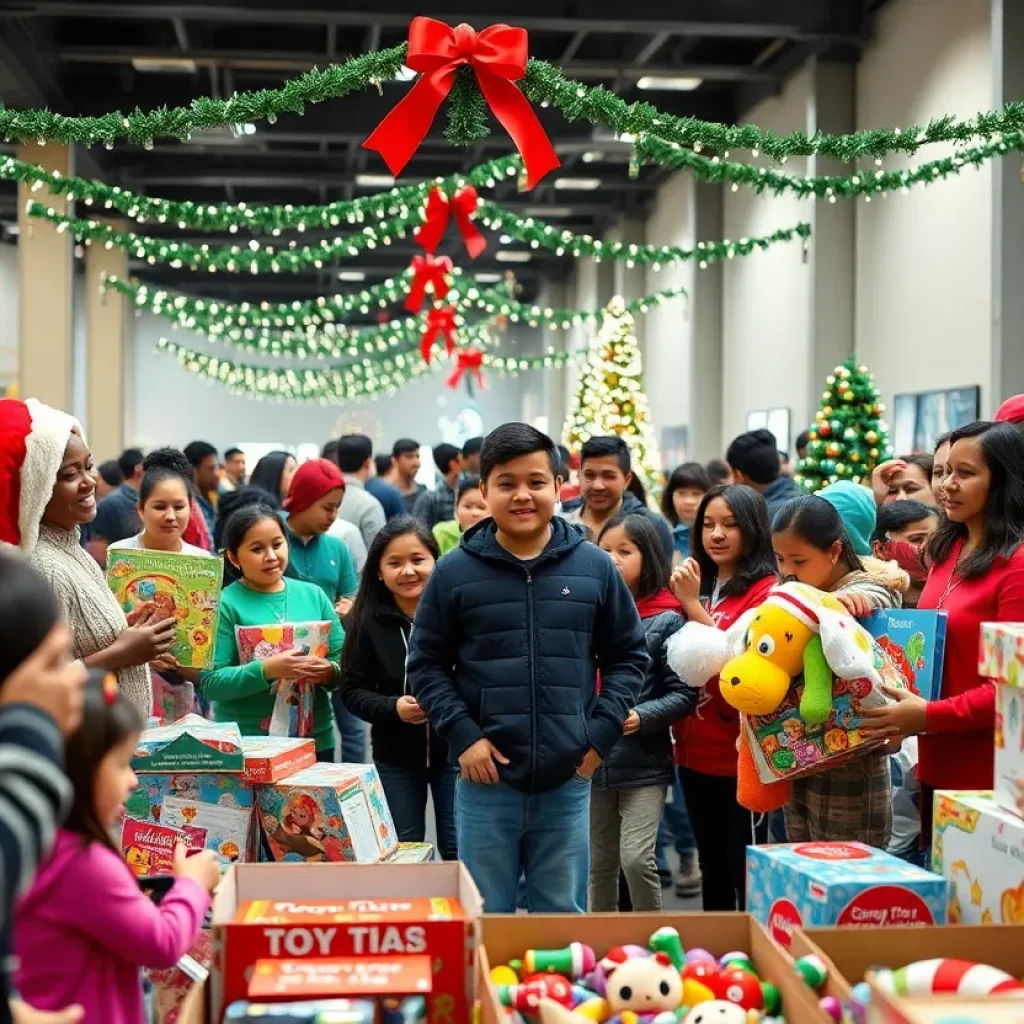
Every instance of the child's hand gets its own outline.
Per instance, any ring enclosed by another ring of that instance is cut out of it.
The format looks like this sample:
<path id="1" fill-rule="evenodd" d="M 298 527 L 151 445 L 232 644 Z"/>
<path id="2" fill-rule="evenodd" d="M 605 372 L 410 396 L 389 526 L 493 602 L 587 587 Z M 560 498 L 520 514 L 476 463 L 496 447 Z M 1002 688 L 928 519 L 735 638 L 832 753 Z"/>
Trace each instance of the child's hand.
<path id="1" fill-rule="evenodd" d="M 335 604 L 335 609 L 337 614 L 340 618 L 344 618 L 348 614 L 352 607 L 354 602 L 353 598 L 342 597 L 337 600 Z"/>
<path id="2" fill-rule="evenodd" d="M 53 1012 L 37 1010 L 18 998 L 12 998 L 9 1003 L 13 1024 L 78 1024 L 84 1017 L 84 1009 L 79 1005 L 72 1005 L 62 1010 Z"/>
<path id="3" fill-rule="evenodd" d="M 396 710 L 399 716 L 402 721 L 409 724 L 423 724 L 426 720 L 426 714 L 415 698 L 409 695 L 404 695 L 397 700 Z"/>
<path id="4" fill-rule="evenodd" d="M 639 730 L 641 722 L 640 717 L 635 709 L 630 711 L 625 720 L 623 734 L 627 736 L 635 733 Z"/>
<path id="5" fill-rule="evenodd" d="M 335 675 L 334 664 L 328 660 L 320 657 L 307 656 L 302 659 L 297 671 L 296 675 L 305 681 L 314 684 L 323 684 L 333 682 Z"/>
<path id="6" fill-rule="evenodd" d="M 293 649 L 273 656 L 262 662 L 262 670 L 265 679 L 270 680 L 291 679 L 301 674 L 298 667 L 307 659 L 307 655 L 300 649 Z"/>
<path id="7" fill-rule="evenodd" d="M 928 701 L 908 690 L 883 686 L 881 691 L 897 702 L 883 707 L 862 710 L 859 728 L 869 739 L 883 738 L 888 739 L 900 738 L 918 734 L 926 730 Z"/>
<path id="8" fill-rule="evenodd" d="M 175 847 L 173 858 L 173 874 L 177 877 L 189 878 L 211 893 L 216 888 L 220 881 L 220 872 L 216 856 L 212 851 L 206 850 L 201 851 L 189 857 L 185 843 L 178 843 Z"/>
<path id="9" fill-rule="evenodd" d="M 486 739 L 481 738 L 464 751 L 458 760 L 461 770 L 461 778 L 481 784 L 496 784 L 499 780 L 498 771 L 494 760 L 506 766 L 511 762 Z"/>
<path id="10" fill-rule="evenodd" d="M 673 570 L 670 579 L 670 586 L 674 595 L 681 604 L 685 605 L 699 600 L 701 577 L 700 567 L 694 558 L 688 558 Z"/>
<path id="11" fill-rule="evenodd" d="M 864 595 L 856 593 L 839 593 L 834 596 L 854 618 L 860 618 L 871 614 L 873 610 L 869 600 Z"/>

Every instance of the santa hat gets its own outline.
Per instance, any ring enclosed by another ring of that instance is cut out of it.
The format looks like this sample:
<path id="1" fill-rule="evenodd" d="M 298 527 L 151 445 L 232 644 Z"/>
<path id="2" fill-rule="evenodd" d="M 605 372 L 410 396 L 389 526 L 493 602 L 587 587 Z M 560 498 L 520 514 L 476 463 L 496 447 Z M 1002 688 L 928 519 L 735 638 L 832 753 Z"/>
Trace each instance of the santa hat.
<path id="1" fill-rule="evenodd" d="M 80 424 L 71 416 L 33 399 L 26 400 L 0 399 L 0 542 L 20 547 L 26 555 L 35 548 L 44 511 L 51 498 L 70 435 L 75 432 L 84 438 Z"/>

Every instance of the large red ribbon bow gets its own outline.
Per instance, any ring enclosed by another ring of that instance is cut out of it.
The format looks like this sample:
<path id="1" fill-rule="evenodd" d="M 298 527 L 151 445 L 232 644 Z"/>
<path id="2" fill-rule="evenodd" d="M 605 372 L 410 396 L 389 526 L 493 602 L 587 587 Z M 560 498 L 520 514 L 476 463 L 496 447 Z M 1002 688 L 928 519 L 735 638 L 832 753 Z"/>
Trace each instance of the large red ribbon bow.
<path id="1" fill-rule="evenodd" d="M 447 257 L 436 258 L 431 254 L 413 257 L 411 265 L 413 277 L 404 307 L 411 312 L 417 313 L 421 310 L 428 286 L 432 287 L 434 300 L 443 301 L 451 288 L 448 276 L 453 272 L 452 260 Z"/>
<path id="2" fill-rule="evenodd" d="M 546 174 L 561 164 L 535 112 L 515 83 L 525 75 L 528 53 L 528 37 L 525 29 L 502 24 L 491 26 L 478 33 L 464 22 L 454 28 L 430 17 L 418 16 L 411 21 L 405 65 L 422 76 L 362 145 L 380 153 L 393 175 L 398 176 L 424 139 L 443 100 L 450 94 L 459 67 L 468 64 L 475 72 L 479 88 L 494 115 L 510 135 L 524 161 L 528 187 L 532 189 Z"/>
<path id="3" fill-rule="evenodd" d="M 438 335 L 442 335 L 446 346 L 446 351 L 449 355 L 454 351 L 456 330 L 455 319 L 456 311 L 453 305 L 432 308 L 427 314 L 425 328 L 421 337 L 420 348 L 421 355 L 425 362 L 430 363 L 432 346 Z"/>
<path id="4" fill-rule="evenodd" d="M 429 193 L 425 208 L 424 223 L 414 231 L 414 240 L 430 254 L 435 253 L 447 229 L 450 215 L 454 213 L 456 224 L 470 257 L 474 259 L 486 248 L 486 240 L 474 224 L 473 219 L 478 203 L 478 192 L 473 186 L 465 186 L 455 193 L 451 201 L 441 189 L 435 188 Z"/>
<path id="5" fill-rule="evenodd" d="M 483 354 L 479 349 L 469 348 L 459 352 L 455 369 L 447 380 L 447 385 L 451 388 L 456 388 L 464 373 L 468 371 L 473 375 L 479 387 L 484 388 L 484 379 L 480 369 L 482 365 Z"/>

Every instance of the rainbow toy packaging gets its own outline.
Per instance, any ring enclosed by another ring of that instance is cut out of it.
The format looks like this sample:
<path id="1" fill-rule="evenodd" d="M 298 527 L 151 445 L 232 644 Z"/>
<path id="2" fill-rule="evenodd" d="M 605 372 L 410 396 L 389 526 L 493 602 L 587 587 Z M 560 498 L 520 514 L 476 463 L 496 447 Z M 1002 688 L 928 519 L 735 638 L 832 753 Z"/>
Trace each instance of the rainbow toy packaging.
<path id="1" fill-rule="evenodd" d="M 859 843 L 805 843 L 752 846 L 747 849 L 747 902 L 749 912 L 766 927 L 774 939 L 788 949 L 794 927 L 852 926 L 920 926 L 946 923 L 949 885 L 946 880 L 877 849 Z"/>
<path id="2" fill-rule="evenodd" d="M 145 604 L 153 604 L 162 617 L 174 617 L 178 622 L 176 640 L 169 651 L 183 667 L 212 669 L 224 563 L 220 557 L 200 556 L 142 550 L 112 549 L 108 553 L 107 581 L 124 611 L 128 613 Z"/>

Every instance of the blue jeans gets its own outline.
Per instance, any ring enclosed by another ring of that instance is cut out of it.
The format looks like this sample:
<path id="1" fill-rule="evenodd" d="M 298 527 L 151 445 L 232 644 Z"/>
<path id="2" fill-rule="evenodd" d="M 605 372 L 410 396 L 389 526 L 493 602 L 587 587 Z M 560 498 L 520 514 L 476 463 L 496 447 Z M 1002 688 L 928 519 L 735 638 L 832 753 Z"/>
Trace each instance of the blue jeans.
<path id="1" fill-rule="evenodd" d="M 347 710 L 340 699 L 340 694 L 335 693 L 332 700 L 341 740 L 341 749 L 339 761 L 343 762 L 360 764 L 367 763 L 367 757 L 365 723 Z"/>
<path id="2" fill-rule="evenodd" d="M 668 872 L 669 866 L 665 854 L 665 849 L 670 846 L 675 849 L 680 858 L 684 858 L 695 852 L 696 846 L 694 837 L 677 773 L 673 768 L 673 778 L 671 792 L 671 802 L 665 803 L 656 841 L 656 861 L 659 872 Z"/>
<path id="3" fill-rule="evenodd" d="M 526 908 L 533 913 L 585 913 L 590 863 L 589 839 L 590 783 L 575 776 L 555 789 L 530 796 L 502 783 L 483 785 L 459 778 L 456 791 L 456 820 L 459 852 L 483 896 L 487 913 L 515 913 L 520 876 L 525 875 Z"/>
<path id="4" fill-rule="evenodd" d="M 455 812 L 455 784 L 458 770 L 446 764 L 436 767 L 411 768 L 378 763 L 376 765 L 395 824 L 399 840 L 403 842 L 423 842 L 426 834 L 426 808 L 428 788 L 433 798 L 438 852 L 444 860 L 458 860 L 456 841 Z"/>

